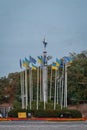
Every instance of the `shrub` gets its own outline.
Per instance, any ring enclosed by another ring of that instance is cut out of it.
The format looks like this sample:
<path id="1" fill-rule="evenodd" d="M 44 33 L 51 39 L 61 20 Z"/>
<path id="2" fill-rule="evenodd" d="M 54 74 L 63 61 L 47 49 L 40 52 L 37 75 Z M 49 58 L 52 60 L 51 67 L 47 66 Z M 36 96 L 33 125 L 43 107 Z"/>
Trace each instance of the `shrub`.
<path id="1" fill-rule="evenodd" d="M 81 112 L 77 110 L 70 110 L 66 109 L 62 110 L 32 110 L 18 109 L 15 109 L 11 110 L 8 114 L 9 117 L 18 117 L 18 112 L 26 112 L 27 113 L 27 117 L 28 117 L 28 113 L 32 114 L 31 115 L 31 116 L 36 117 L 41 117 L 48 118 L 53 117 L 57 118 L 55 117 L 64 118 L 62 117 L 69 118 L 81 118 L 82 116 Z"/>
<path id="2" fill-rule="evenodd" d="M 12 109 L 12 110 L 8 112 L 8 117 L 18 117 L 18 112 L 26 112 L 26 110 L 24 109 Z"/>
<path id="3" fill-rule="evenodd" d="M 80 111 L 76 110 L 69 110 L 71 113 L 73 118 L 82 118 L 82 115 Z"/>
<path id="4" fill-rule="evenodd" d="M 67 110 L 62 110 L 58 112 L 58 117 L 73 118 L 81 118 L 82 116 L 81 112 L 77 110 L 71 110 L 65 109 Z"/>
<path id="5" fill-rule="evenodd" d="M 44 118 L 49 117 L 57 117 L 57 111 L 51 110 L 37 110 L 39 111 L 35 111 L 34 116 L 37 117 L 46 117 Z"/>
<path id="6" fill-rule="evenodd" d="M 52 110 L 42 110 L 34 111 L 33 116 L 36 117 L 46 117 L 44 118 L 49 117 L 56 117 L 54 118 L 59 117 L 60 119 L 61 116 L 67 118 L 81 118 L 82 116 L 81 112 L 77 110 L 71 110 L 66 109 L 62 110 L 54 110 L 56 111 Z"/>

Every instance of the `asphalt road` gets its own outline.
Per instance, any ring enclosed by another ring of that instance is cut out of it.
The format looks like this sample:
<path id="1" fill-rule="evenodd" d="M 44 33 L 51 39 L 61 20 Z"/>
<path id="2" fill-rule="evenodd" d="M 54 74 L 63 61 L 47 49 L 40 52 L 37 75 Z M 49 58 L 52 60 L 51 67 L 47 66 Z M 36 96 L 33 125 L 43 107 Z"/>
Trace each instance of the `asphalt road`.
<path id="1" fill-rule="evenodd" d="M 55 122 L 41 121 L 1 121 L 0 124 L 0 130 L 87 130 L 87 121 L 79 121 L 65 122 Z"/>

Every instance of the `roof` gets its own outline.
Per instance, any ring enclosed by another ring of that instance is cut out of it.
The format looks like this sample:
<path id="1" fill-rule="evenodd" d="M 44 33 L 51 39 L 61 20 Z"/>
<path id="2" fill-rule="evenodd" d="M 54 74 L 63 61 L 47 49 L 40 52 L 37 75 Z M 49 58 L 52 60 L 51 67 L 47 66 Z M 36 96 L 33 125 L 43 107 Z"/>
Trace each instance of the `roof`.
<path id="1" fill-rule="evenodd" d="M 4 104 L 0 104 L 0 107 L 10 107 L 14 106 L 10 103 L 2 103 Z"/>

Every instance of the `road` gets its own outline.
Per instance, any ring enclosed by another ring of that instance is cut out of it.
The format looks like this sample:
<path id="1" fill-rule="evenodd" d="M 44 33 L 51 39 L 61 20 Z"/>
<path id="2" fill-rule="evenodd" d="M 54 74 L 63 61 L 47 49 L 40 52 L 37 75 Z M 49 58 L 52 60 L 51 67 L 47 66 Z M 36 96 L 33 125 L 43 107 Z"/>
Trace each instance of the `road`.
<path id="1" fill-rule="evenodd" d="M 55 122 L 41 121 L 1 121 L 0 124 L 0 130 L 87 130 L 87 121 L 80 121 L 66 122 Z"/>

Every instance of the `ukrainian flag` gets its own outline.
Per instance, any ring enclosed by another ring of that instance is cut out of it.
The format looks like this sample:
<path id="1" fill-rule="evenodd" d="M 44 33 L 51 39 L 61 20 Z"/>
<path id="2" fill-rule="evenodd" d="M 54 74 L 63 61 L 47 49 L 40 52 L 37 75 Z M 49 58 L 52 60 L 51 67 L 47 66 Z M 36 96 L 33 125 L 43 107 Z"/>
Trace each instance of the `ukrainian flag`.
<path id="1" fill-rule="evenodd" d="M 30 55 L 29 59 L 30 57 L 30 62 L 34 64 L 36 64 L 36 60 L 32 57 Z"/>
<path id="2" fill-rule="evenodd" d="M 54 70 L 58 70 L 58 67 L 57 67 L 55 62 L 53 62 L 52 65 L 52 69 Z"/>
<path id="3" fill-rule="evenodd" d="M 38 62 L 39 64 L 43 64 L 43 62 L 42 57 L 38 56 L 37 59 L 38 57 Z"/>
<path id="4" fill-rule="evenodd" d="M 22 65 L 24 66 L 22 67 L 29 68 L 29 63 L 27 63 L 24 59 Z"/>
<path id="5" fill-rule="evenodd" d="M 30 62 L 25 56 L 25 62 L 28 64 L 30 64 Z"/>
<path id="6" fill-rule="evenodd" d="M 64 63 L 67 64 L 73 63 L 72 62 L 72 58 L 70 57 L 64 57 L 63 60 L 64 58 Z"/>
<path id="7" fill-rule="evenodd" d="M 60 61 L 57 57 L 56 60 L 56 66 L 59 67 L 61 63 L 61 59 Z"/>
<path id="8" fill-rule="evenodd" d="M 32 70 L 37 70 L 37 68 L 33 63 L 32 66 Z"/>

